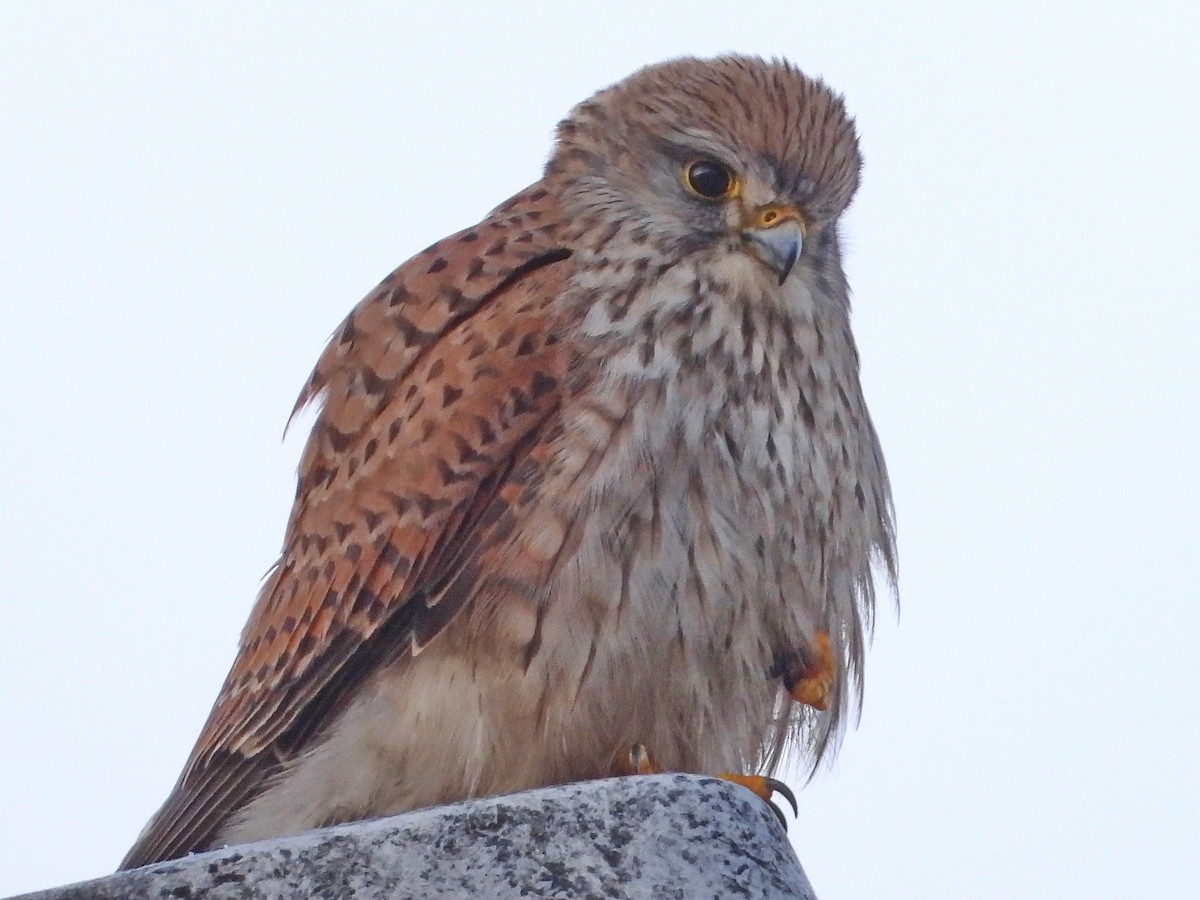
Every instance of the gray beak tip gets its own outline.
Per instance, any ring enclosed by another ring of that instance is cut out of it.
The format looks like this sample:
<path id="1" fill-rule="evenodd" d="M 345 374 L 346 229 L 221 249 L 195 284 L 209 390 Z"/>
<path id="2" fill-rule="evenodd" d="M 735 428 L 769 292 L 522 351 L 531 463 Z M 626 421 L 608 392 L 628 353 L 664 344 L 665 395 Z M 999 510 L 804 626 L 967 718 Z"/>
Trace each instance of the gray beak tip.
<path id="1" fill-rule="evenodd" d="M 801 253 L 803 244 L 803 236 L 800 226 L 793 222 L 788 222 L 768 229 L 755 229 L 745 232 L 745 238 L 749 250 L 765 264 L 778 274 L 780 286 L 785 282 Z"/>

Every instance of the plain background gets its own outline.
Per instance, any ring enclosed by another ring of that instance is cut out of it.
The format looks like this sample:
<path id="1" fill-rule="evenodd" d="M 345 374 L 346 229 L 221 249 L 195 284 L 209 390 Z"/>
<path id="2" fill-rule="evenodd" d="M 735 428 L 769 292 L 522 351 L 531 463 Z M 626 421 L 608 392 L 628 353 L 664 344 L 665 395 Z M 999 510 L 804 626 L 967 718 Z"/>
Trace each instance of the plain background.
<path id="1" fill-rule="evenodd" d="M 281 444 L 284 420 L 324 341 L 353 304 L 399 262 L 537 179 L 555 123 L 574 103 L 650 61 L 729 50 L 786 56 L 846 94 L 868 159 L 863 186 L 844 228 L 865 386 L 890 464 L 900 525 L 902 615 L 881 609 L 861 727 L 848 733 L 840 760 L 807 788 L 791 835 L 821 898 L 1178 897 L 1195 893 L 1200 839 L 1196 662 L 1200 636 L 1200 476 L 1197 471 L 1200 305 L 1200 43 L 1195 10 L 1184 3 L 642 3 L 353 5 L 2 3 L 0 13 L 0 896 L 108 873 L 173 783 L 222 680 L 261 577 L 278 552 L 307 419 Z"/>

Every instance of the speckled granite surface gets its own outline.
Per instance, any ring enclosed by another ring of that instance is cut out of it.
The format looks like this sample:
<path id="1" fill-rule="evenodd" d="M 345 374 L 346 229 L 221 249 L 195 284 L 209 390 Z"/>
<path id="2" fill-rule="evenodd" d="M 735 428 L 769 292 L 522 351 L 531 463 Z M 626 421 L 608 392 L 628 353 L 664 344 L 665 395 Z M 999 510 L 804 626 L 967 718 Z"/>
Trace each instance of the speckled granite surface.
<path id="1" fill-rule="evenodd" d="M 816 898 L 782 829 L 766 805 L 740 787 L 715 779 L 680 774 L 597 781 L 463 803 L 202 854 L 70 886 L 24 895 L 23 900 L 92 900 L 268 898 L 655 898 Z"/>

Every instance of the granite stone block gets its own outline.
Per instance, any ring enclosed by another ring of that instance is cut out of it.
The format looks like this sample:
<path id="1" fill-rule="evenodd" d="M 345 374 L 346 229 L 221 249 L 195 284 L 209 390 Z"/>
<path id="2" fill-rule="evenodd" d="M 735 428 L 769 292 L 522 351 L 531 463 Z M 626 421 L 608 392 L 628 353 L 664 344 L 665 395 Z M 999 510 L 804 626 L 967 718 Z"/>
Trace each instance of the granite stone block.
<path id="1" fill-rule="evenodd" d="M 24 895 L 20 900 L 221 900 L 237 898 L 613 898 L 816 898 L 779 822 L 764 803 L 745 789 L 718 779 L 674 774 L 595 781 L 472 801 L 203 853 L 74 885 Z"/>

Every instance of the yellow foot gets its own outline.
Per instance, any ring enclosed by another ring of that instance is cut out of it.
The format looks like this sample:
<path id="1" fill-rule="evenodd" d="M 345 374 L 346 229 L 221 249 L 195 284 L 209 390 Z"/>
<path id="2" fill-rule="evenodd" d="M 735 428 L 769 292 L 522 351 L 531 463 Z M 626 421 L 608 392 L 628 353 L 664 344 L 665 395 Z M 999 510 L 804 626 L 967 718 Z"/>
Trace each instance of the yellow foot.
<path id="1" fill-rule="evenodd" d="M 836 666 L 828 634 L 824 632 L 818 632 L 814 635 L 813 644 L 814 658 L 801 670 L 788 687 L 790 694 L 795 701 L 812 707 L 818 710 L 824 710 L 828 708 L 830 690 L 836 677 Z"/>
<path id="2" fill-rule="evenodd" d="M 769 805 L 772 811 L 786 831 L 787 825 L 784 813 L 773 801 L 774 795 L 779 794 L 787 801 L 791 808 L 794 816 L 798 815 L 798 805 L 794 794 L 788 786 L 779 780 L 765 776 L 722 773 L 717 777 L 745 787 Z"/>
<path id="3" fill-rule="evenodd" d="M 786 831 L 787 825 L 785 815 L 773 801 L 775 794 L 782 796 L 790 805 L 794 816 L 798 814 L 798 805 L 794 794 L 788 786 L 779 780 L 764 776 L 721 773 L 717 777 L 745 787 L 768 804 Z M 618 752 L 613 762 L 613 773 L 618 776 L 661 774 L 667 771 L 657 764 L 643 744 L 635 743 L 626 751 Z"/>
<path id="4" fill-rule="evenodd" d="M 658 774 L 663 774 L 666 770 L 659 766 L 654 761 L 646 747 L 638 742 L 631 746 L 627 752 L 619 752 L 614 761 L 613 768 L 614 774 L 620 776 Z"/>

